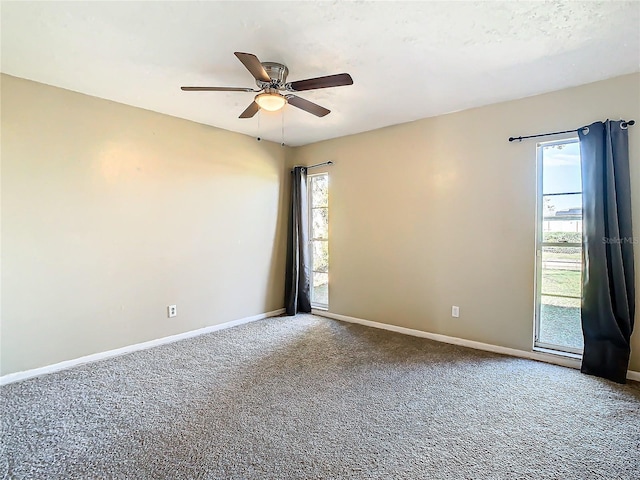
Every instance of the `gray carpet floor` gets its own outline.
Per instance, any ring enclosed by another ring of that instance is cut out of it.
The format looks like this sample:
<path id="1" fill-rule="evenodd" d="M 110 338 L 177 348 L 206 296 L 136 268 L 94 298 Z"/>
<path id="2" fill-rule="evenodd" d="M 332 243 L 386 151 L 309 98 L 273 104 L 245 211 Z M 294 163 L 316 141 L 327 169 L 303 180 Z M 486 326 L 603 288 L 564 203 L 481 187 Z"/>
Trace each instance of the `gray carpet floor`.
<path id="1" fill-rule="evenodd" d="M 1 474 L 10 479 L 607 479 L 640 479 L 640 388 L 636 382 L 623 386 L 582 374 L 575 370 L 468 349 L 308 315 L 274 318 L 4 386 L 1 390 L 2 433 Z"/>

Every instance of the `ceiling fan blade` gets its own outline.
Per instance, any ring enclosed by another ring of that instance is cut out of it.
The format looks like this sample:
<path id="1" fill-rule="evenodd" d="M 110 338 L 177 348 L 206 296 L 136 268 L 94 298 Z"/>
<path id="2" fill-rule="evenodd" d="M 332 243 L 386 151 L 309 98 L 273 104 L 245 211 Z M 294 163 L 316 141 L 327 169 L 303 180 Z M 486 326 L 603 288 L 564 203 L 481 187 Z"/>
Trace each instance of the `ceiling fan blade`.
<path id="1" fill-rule="evenodd" d="M 226 91 L 251 92 L 255 92 L 260 91 L 251 88 L 235 87 L 181 87 L 181 90 L 186 91 Z"/>
<path id="2" fill-rule="evenodd" d="M 323 107 L 300 97 L 293 95 L 287 95 L 286 97 L 289 104 L 296 107 L 313 114 L 319 117 L 323 117 L 330 113 L 330 110 Z"/>
<path id="3" fill-rule="evenodd" d="M 237 52 L 233 52 L 236 56 L 250 72 L 253 75 L 255 79 L 265 82 L 272 82 L 269 76 L 262 65 L 259 60 L 255 55 L 249 53 Z"/>
<path id="4" fill-rule="evenodd" d="M 348 85 L 353 85 L 353 78 L 347 73 L 342 73 L 338 74 L 320 77 L 308 79 L 292 82 L 287 85 L 291 91 L 300 91 Z"/>
<path id="5" fill-rule="evenodd" d="M 254 101 L 245 110 L 239 117 L 240 118 L 250 118 L 254 116 L 260 109 L 259 105 Z"/>

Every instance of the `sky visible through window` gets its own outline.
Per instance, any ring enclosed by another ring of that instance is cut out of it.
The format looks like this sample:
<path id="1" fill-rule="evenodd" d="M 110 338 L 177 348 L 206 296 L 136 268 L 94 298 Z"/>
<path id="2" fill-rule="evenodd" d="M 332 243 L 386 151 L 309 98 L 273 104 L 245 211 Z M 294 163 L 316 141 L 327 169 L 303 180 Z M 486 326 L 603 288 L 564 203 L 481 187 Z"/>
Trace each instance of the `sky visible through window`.
<path id="1" fill-rule="evenodd" d="M 580 192 L 582 190 L 580 164 L 580 150 L 578 141 L 573 143 L 548 146 L 543 148 L 543 194 L 554 193 Z M 581 195 L 564 195 L 548 197 L 557 211 L 573 208 L 581 208 Z"/>

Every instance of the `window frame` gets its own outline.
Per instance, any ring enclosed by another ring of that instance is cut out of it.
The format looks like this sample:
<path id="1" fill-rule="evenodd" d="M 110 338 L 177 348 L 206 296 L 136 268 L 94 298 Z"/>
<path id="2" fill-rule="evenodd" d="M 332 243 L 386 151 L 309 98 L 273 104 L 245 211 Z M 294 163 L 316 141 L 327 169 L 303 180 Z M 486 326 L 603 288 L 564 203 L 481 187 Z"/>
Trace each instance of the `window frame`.
<path id="1" fill-rule="evenodd" d="M 314 252 L 313 251 L 314 242 L 326 242 L 328 252 L 329 244 L 329 229 L 327 228 L 327 238 L 313 238 L 313 210 L 323 208 L 327 209 L 327 221 L 328 223 L 329 201 L 329 196 L 327 193 L 327 203 L 326 207 L 313 207 L 313 193 L 312 182 L 314 178 L 325 176 L 327 179 L 327 189 L 329 184 L 329 175 L 327 171 L 307 175 L 307 199 L 308 221 L 308 238 L 309 236 L 308 246 L 309 258 L 311 259 L 310 280 L 310 296 L 312 308 L 322 310 L 328 310 L 329 306 L 329 282 L 327 279 L 327 304 L 319 303 L 314 301 L 314 277 L 316 273 L 326 273 L 328 280 L 329 274 L 329 264 L 327 264 L 327 272 L 316 272 L 313 267 Z"/>
<path id="2" fill-rule="evenodd" d="M 546 343 L 540 341 L 540 319 L 543 292 L 542 291 L 542 253 L 544 247 L 582 247 L 582 243 L 544 242 L 543 238 L 544 206 L 544 197 L 554 195 L 583 194 L 583 189 L 579 192 L 567 192 L 548 194 L 544 194 L 543 175 L 543 147 L 565 144 L 579 143 L 579 138 L 574 133 L 551 141 L 538 142 L 536 146 L 536 174 L 536 221 L 535 228 L 536 232 L 535 241 L 535 278 L 534 299 L 535 303 L 533 329 L 533 343 L 532 350 L 575 358 L 582 358 L 583 349 L 560 345 Z M 583 225 L 584 229 L 584 218 L 582 218 Z"/>

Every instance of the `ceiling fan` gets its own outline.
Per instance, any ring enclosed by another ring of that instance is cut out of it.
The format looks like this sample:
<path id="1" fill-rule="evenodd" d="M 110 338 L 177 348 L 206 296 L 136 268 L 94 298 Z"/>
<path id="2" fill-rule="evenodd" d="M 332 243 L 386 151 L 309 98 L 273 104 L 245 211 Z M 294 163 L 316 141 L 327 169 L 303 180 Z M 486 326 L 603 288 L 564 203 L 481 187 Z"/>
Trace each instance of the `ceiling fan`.
<path id="1" fill-rule="evenodd" d="M 330 113 L 328 109 L 290 93 L 283 94 L 279 91 L 294 92 L 354 84 L 350 74 L 344 73 L 313 78 L 291 82 L 286 82 L 289 71 L 285 65 L 273 62 L 262 62 L 254 55 L 249 53 L 235 52 L 236 56 L 255 78 L 258 89 L 237 87 L 180 87 L 184 91 L 221 91 L 260 92 L 249 106 L 238 118 L 252 118 L 261 108 L 270 111 L 277 111 L 287 103 L 317 116 L 322 117 Z"/>

